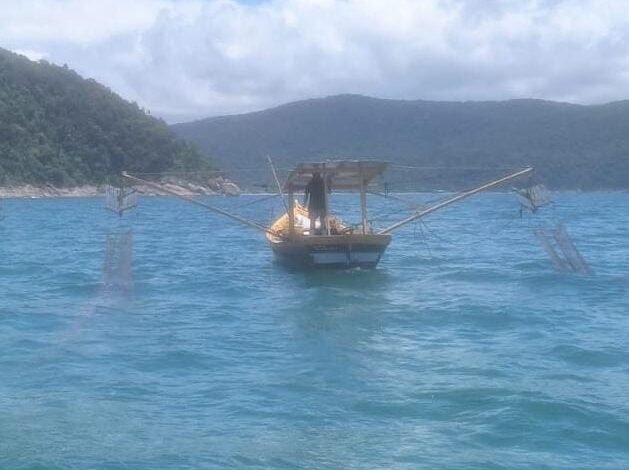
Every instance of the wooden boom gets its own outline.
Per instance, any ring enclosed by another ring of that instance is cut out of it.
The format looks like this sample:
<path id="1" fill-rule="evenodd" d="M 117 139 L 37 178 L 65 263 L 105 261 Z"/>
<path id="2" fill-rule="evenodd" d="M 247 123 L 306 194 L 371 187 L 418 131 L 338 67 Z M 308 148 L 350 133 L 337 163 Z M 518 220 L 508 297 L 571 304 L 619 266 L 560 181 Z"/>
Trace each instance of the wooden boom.
<path id="1" fill-rule="evenodd" d="M 510 180 L 529 173 L 534 169 L 529 167 L 496 180 L 490 182 L 476 188 L 457 194 L 427 208 L 417 212 L 411 216 L 392 225 L 378 232 L 380 234 L 387 234 L 405 225 L 461 200 L 465 199 L 478 193 L 492 188 Z"/>
<path id="2" fill-rule="evenodd" d="M 167 193 L 181 199 L 200 206 L 224 216 L 249 227 L 275 236 L 280 236 L 274 230 L 226 211 L 222 209 L 202 202 L 190 197 L 180 194 L 161 185 L 160 184 L 145 180 L 129 174 L 126 172 L 122 172 L 122 176 L 130 180 L 143 184 L 159 191 Z"/>

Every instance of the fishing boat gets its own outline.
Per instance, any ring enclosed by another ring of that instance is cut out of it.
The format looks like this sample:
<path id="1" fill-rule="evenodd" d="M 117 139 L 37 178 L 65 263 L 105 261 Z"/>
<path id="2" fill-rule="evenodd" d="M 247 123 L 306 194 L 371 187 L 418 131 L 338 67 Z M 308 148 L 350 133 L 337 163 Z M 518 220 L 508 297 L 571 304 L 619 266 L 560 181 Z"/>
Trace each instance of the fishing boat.
<path id="1" fill-rule="evenodd" d="M 386 227 L 377 230 L 372 227 L 368 218 L 367 193 L 382 195 L 369 189 L 371 183 L 385 172 L 388 163 L 383 161 L 363 160 L 353 160 L 329 161 L 302 163 L 289 172 L 285 182 L 281 184 L 273 167 L 273 172 L 278 188 L 278 193 L 284 201 L 286 212 L 270 225 L 266 226 L 175 191 L 156 182 L 145 180 L 127 173 L 122 174 L 126 178 L 203 207 L 253 229 L 263 232 L 278 263 L 295 268 L 311 269 L 328 268 L 336 269 L 359 268 L 374 268 L 379 262 L 392 239 L 392 233 L 397 229 L 462 200 L 532 172 L 532 168 L 525 168 L 472 189 L 454 194 L 428 205 L 417 207 L 411 215 Z M 311 226 L 309 211 L 295 200 L 296 195 L 304 190 L 316 173 L 323 179 L 326 208 L 320 220 Z M 331 191 L 356 192 L 360 193 L 360 223 L 350 224 L 332 213 L 329 206 L 329 195 Z"/>
<path id="2" fill-rule="evenodd" d="M 391 240 L 391 235 L 387 233 L 374 233 L 369 227 L 367 208 L 367 188 L 373 179 L 383 174 L 388 163 L 376 161 L 329 161 L 317 163 L 302 163 L 289 173 L 283 188 L 289 201 L 287 213 L 274 222 L 266 236 L 277 261 L 288 266 L 311 268 L 372 268 L 377 265 Z M 339 218 L 330 216 L 326 210 L 321 222 L 314 223 L 315 233 L 310 233 L 311 222 L 308 216 L 308 211 L 295 200 L 295 192 L 304 191 L 316 172 L 320 175 L 324 183 L 325 207 L 329 207 L 328 195 L 330 191 L 360 191 L 361 221 L 357 226 L 349 225 Z"/>

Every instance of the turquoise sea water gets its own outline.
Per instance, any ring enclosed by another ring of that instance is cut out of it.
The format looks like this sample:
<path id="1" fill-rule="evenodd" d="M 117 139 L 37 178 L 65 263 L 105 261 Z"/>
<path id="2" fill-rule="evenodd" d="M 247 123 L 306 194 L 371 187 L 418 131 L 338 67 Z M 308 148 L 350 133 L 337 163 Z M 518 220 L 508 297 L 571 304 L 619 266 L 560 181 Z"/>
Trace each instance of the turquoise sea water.
<path id="1" fill-rule="evenodd" d="M 487 194 L 427 218 L 426 225 L 411 225 L 397 233 L 378 269 L 371 271 L 297 273 L 276 266 L 262 236 L 183 202 L 167 199 L 142 199 L 139 208 L 119 222 L 98 200 L 4 200 L 0 230 L 0 469 L 191 469 L 214 468 L 342 469 L 493 468 L 629 469 L 629 193 L 555 194 L 556 205 L 538 216 L 518 218 L 516 201 L 510 194 Z M 556 273 L 531 232 L 538 224 L 563 221 L 596 274 L 583 276 Z M 133 288 L 127 292 L 104 291 L 101 282 L 106 234 L 130 225 L 134 233 Z M 245 207 L 240 211 L 263 222 L 280 213 L 277 204 Z M 222 207 L 235 207 L 251 197 L 211 200 Z M 372 216 L 398 206 L 374 199 Z M 355 197 L 335 196 L 337 207 L 355 206 Z M 414 195 L 419 201 L 435 195 Z"/>

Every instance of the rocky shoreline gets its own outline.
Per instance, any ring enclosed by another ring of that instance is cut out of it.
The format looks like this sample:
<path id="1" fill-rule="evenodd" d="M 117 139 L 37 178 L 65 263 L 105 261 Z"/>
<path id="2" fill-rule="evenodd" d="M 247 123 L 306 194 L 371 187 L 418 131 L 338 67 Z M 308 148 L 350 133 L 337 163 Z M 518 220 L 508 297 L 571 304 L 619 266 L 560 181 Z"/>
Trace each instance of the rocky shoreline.
<path id="1" fill-rule="evenodd" d="M 26 184 L 12 186 L 0 187 L 0 198 L 25 198 L 29 199 L 66 197 L 75 198 L 99 197 L 105 194 L 106 185 L 83 185 L 71 187 L 56 187 L 52 185 L 36 185 Z M 164 178 L 160 182 L 165 188 L 184 196 L 197 196 L 201 195 L 210 196 L 216 195 L 227 196 L 239 196 L 242 190 L 233 182 L 226 178 L 220 177 L 209 180 L 203 184 L 190 182 L 176 178 Z M 153 188 L 142 185 L 134 185 L 135 189 L 141 194 L 148 196 L 168 196 L 168 193 L 158 191 Z"/>

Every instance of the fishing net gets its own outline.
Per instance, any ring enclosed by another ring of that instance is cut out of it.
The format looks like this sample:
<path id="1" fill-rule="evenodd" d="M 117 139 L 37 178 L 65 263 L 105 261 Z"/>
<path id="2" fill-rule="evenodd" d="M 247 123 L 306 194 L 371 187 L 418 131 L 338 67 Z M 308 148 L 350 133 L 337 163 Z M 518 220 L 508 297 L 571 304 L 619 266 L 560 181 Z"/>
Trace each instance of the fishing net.
<path id="1" fill-rule="evenodd" d="M 569 272 L 583 274 L 591 274 L 591 269 L 577 248 L 574 242 L 562 224 L 551 228 L 539 228 L 535 230 L 535 235 L 550 258 L 553 265 L 558 272 Z"/>
<path id="2" fill-rule="evenodd" d="M 137 205 L 137 192 L 130 188 L 107 186 L 105 189 L 105 204 L 106 208 L 120 215 L 122 215 L 124 211 L 131 209 Z"/>
<path id="3" fill-rule="evenodd" d="M 551 193 L 543 184 L 537 184 L 521 190 L 517 190 L 518 198 L 522 208 L 527 209 L 533 212 L 542 207 L 551 203 Z"/>
<path id="4" fill-rule="evenodd" d="M 106 289 L 123 291 L 127 291 L 131 289 L 133 285 L 132 269 L 133 249 L 133 235 L 131 230 L 122 233 L 106 235 L 106 244 L 105 257 L 103 269 L 103 284 Z"/>

